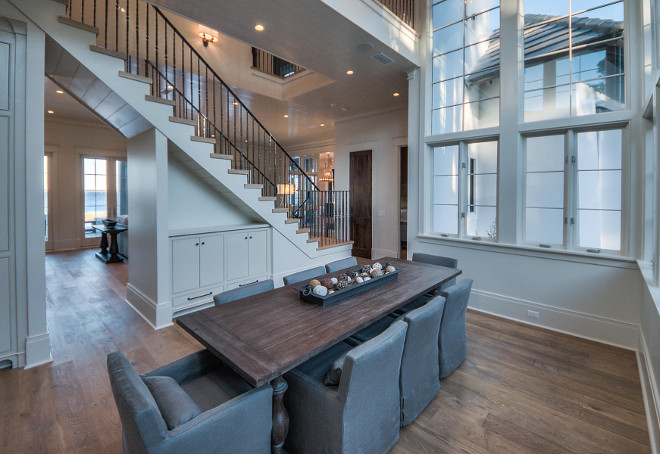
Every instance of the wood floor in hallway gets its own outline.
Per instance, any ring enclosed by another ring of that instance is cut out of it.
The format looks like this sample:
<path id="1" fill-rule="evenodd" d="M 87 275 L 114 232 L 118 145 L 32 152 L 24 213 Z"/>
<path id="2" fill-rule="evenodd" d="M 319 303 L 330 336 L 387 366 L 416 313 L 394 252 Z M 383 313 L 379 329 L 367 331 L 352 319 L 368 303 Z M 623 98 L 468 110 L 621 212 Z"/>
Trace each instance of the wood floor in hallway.
<path id="1" fill-rule="evenodd" d="M 628 351 L 470 311 L 467 320 L 468 344 L 467 360 L 457 371 L 441 383 L 441 392 L 413 424 L 401 430 L 400 440 L 391 452 L 400 454 L 441 453 L 651 453 L 635 353 Z M 106 372 L 106 354 L 116 350 L 124 352 L 140 373 L 200 349 L 200 345 L 176 325 L 155 331 L 124 302 L 128 270 L 125 264 L 105 265 L 94 257 L 95 250 L 50 254 L 46 258 L 48 318 L 52 347 L 53 363 L 25 370 L 0 369 L 0 453 L 121 453 L 121 427 Z"/>

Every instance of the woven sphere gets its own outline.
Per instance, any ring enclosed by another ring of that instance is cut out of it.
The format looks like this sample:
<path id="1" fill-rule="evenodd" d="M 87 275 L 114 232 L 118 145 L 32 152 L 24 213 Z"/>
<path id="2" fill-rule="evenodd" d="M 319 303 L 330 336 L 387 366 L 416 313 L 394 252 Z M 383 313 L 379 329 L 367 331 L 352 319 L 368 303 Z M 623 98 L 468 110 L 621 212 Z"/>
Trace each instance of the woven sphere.
<path id="1" fill-rule="evenodd" d="M 383 269 L 383 266 L 378 262 L 377 262 L 372 265 L 372 269 Z"/>
<path id="2" fill-rule="evenodd" d="M 335 286 L 335 289 L 338 290 L 342 290 L 348 287 L 348 282 L 344 280 L 339 280 Z"/>
<path id="3" fill-rule="evenodd" d="M 359 271 L 357 270 L 349 273 L 348 274 L 349 277 L 354 280 L 359 276 Z"/>
<path id="4" fill-rule="evenodd" d="M 396 270 L 396 268 L 394 266 L 390 265 L 385 269 L 386 273 L 390 273 Z"/>
<path id="5" fill-rule="evenodd" d="M 371 265 L 367 264 L 366 264 L 361 267 L 361 273 L 370 273 L 371 269 L 372 269 Z"/>
<path id="6" fill-rule="evenodd" d="M 329 289 L 333 288 L 334 286 L 333 280 L 329 278 L 325 278 L 321 283 L 321 285 Z"/>
<path id="7" fill-rule="evenodd" d="M 316 287 L 317 286 L 321 285 L 321 283 L 320 281 L 316 279 L 313 279 L 309 282 L 309 286 L 313 288 L 312 289 Z"/>

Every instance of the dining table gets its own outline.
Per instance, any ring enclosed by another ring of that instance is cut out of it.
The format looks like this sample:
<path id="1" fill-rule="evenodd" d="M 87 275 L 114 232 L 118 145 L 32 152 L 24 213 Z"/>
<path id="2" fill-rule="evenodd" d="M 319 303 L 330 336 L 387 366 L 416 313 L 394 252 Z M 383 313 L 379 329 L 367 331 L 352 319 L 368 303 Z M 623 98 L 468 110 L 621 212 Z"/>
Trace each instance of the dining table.
<path id="1" fill-rule="evenodd" d="M 293 284 L 178 317 L 175 322 L 254 387 L 270 383 L 273 389 L 271 452 L 277 454 L 285 453 L 284 445 L 288 431 L 289 419 L 283 403 L 283 396 L 288 386 L 282 375 L 323 351 L 414 300 L 432 291 L 461 274 L 461 270 L 388 257 L 376 260 L 383 265 L 388 262 L 399 271 L 397 277 L 360 293 L 350 296 L 325 307 L 302 300 L 298 285 Z M 324 275 L 317 278 L 334 277 L 344 272 L 360 268 L 356 266 Z"/>

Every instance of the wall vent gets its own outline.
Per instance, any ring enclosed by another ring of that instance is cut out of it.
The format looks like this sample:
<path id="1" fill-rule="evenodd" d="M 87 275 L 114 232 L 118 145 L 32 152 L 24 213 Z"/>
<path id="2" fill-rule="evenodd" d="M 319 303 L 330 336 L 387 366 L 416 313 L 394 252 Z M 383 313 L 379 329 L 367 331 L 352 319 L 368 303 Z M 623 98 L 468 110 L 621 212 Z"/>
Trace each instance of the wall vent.
<path id="1" fill-rule="evenodd" d="M 379 52 L 371 57 L 382 64 L 387 65 L 393 63 L 394 61 L 392 58 L 381 52 Z"/>

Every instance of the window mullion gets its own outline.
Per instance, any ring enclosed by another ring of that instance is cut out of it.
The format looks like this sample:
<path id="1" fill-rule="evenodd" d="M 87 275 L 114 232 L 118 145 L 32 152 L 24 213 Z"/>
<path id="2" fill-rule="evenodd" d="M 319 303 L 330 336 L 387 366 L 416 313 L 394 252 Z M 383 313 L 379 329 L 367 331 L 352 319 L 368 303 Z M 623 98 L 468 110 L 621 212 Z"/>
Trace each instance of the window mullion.
<path id="1" fill-rule="evenodd" d="M 458 212 L 459 220 L 459 238 L 466 236 L 467 228 L 467 179 L 467 145 L 464 141 L 459 144 L 459 214 Z"/>
<path id="2" fill-rule="evenodd" d="M 569 130 L 565 136 L 565 186 L 564 190 L 565 194 L 564 202 L 565 222 L 565 247 L 568 249 L 575 249 L 577 242 L 577 230 L 579 226 L 579 222 L 576 210 L 578 193 L 577 182 L 577 172 L 576 139 L 574 130 Z"/>

